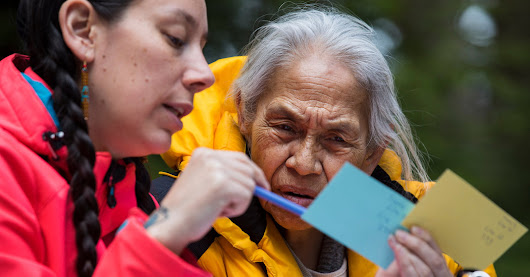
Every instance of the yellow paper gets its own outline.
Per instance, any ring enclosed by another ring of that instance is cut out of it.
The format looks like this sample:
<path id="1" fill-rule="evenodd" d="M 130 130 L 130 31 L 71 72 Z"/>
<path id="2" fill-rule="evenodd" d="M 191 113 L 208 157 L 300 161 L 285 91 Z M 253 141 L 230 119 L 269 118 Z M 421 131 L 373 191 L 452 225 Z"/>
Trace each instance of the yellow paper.
<path id="1" fill-rule="evenodd" d="M 413 225 L 419 226 L 429 231 L 437 242 L 443 252 L 450 256 L 465 268 L 483 269 L 495 261 L 517 241 L 523 234 L 527 232 L 527 228 L 521 224 L 464 180 L 451 171 L 447 169 L 437 182 L 418 203 L 401 224 L 409 229 Z"/>

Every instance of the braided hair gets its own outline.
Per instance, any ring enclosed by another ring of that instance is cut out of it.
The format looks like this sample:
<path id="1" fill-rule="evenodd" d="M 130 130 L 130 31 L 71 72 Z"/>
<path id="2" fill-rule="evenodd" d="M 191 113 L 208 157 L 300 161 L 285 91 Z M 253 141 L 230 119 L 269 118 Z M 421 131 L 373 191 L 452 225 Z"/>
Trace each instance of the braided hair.
<path id="1" fill-rule="evenodd" d="M 79 62 L 64 42 L 58 20 L 59 9 L 65 0 L 20 0 L 17 17 L 17 26 L 19 34 L 24 43 L 27 52 L 30 56 L 30 64 L 32 68 L 54 91 L 53 95 L 54 105 L 64 135 L 64 142 L 68 150 L 67 162 L 69 173 L 70 192 L 74 205 L 73 221 L 76 232 L 76 245 L 78 253 L 76 264 L 76 270 L 79 276 L 92 276 L 97 263 L 96 245 L 101 233 L 100 223 L 98 218 L 99 210 L 95 194 L 96 183 L 93 169 L 95 162 L 95 150 L 92 142 L 88 134 L 88 129 L 81 107 L 81 96 L 77 83 L 80 73 Z M 134 162 L 136 166 L 136 175 L 137 179 L 135 191 L 139 208 L 149 214 L 154 208 L 154 204 L 149 195 L 150 179 L 141 158 L 129 158 L 127 162 Z M 110 23 L 118 19 L 133 0 L 88 0 L 100 17 Z"/>

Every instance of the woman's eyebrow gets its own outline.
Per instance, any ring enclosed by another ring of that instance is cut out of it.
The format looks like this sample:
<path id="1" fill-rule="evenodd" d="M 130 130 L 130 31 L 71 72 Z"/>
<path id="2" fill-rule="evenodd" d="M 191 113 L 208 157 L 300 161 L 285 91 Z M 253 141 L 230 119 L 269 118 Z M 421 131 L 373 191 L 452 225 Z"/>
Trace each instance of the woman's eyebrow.
<path id="1" fill-rule="evenodd" d="M 280 103 L 277 103 L 270 106 L 265 114 L 270 115 L 268 116 L 284 117 L 296 122 L 298 121 L 302 121 L 303 120 L 303 116 L 298 113 L 293 109 L 292 108 L 287 106 Z"/>
<path id="2" fill-rule="evenodd" d="M 193 27 L 197 27 L 198 25 L 198 24 L 194 17 L 184 10 L 179 8 L 169 12 L 171 13 L 169 14 L 175 15 L 180 19 L 184 19 L 185 22 Z"/>
<path id="3" fill-rule="evenodd" d="M 193 29 L 198 27 L 199 25 L 197 21 L 194 17 L 184 10 L 179 8 L 166 12 L 172 17 L 176 17 L 177 20 L 182 21 L 183 21 L 189 26 Z M 205 32 L 202 36 L 202 38 L 201 38 L 204 42 L 207 41 L 208 33 L 209 32 Z"/>
<path id="4" fill-rule="evenodd" d="M 357 133 L 358 128 L 358 124 L 354 122 L 350 121 L 341 120 L 339 121 L 332 121 L 325 124 L 327 129 L 331 131 L 343 132 L 350 133 Z"/>

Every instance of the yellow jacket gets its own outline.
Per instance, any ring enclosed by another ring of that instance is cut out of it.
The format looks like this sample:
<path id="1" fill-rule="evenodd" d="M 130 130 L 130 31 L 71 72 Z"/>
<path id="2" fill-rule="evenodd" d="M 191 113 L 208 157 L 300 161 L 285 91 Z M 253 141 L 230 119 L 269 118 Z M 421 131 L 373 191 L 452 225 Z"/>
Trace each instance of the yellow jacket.
<path id="1" fill-rule="evenodd" d="M 202 240 L 190 246 L 198 257 L 198 264 L 215 276 L 265 276 L 265 270 L 268 276 L 287 276 L 291 277 L 302 276 L 300 269 L 271 217 L 260 206 L 256 199 L 244 215 L 236 219 L 220 218 L 214 223 L 212 231 Z M 245 142 L 239 131 L 237 113 L 233 99 L 226 96 L 245 61 L 245 57 L 235 57 L 220 60 L 210 65 L 216 79 L 214 86 L 194 95 L 194 109 L 191 114 L 183 118 L 184 128 L 172 136 L 172 147 L 161 156 L 169 166 L 179 171 L 183 170 L 187 164 L 194 149 L 201 147 L 245 152 Z M 418 198 L 424 195 L 427 188 L 423 183 L 401 180 L 402 167 L 398 156 L 392 150 L 386 150 L 378 164 L 389 176 Z M 349 276 L 374 276 L 379 267 L 353 251 L 348 250 L 347 256 Z M 445 256 L 449 268 L 455 274 L 462 268 L 449 257 Z M 491 277 L 497 277 L 492 265 L 485 270 Z"/>

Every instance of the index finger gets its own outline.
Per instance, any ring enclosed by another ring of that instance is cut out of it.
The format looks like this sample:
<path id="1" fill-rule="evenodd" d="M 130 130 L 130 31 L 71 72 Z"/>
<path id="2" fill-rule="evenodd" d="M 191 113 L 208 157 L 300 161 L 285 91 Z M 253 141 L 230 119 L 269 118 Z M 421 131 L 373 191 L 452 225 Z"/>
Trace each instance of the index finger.
<path id="1" fill-rule="evenodd" d="M 270 190 L 270 185 L 262 169 L 256 164 L 246 155 L 243 153 L 235 151 L 219 150 L 217 151 L 222 151 L 224 152 L 230 157 L 241 163 L 249 165 L 253 172 L 252 174 L 252 178 L 256 181 L 256 185 L 257 185 L 264 188 L 268 190 Z"/>
<path id="2" fill-rule="evenodd" d="M 411 229 L 411 233 L 426 242 L 431 248 L 437 252 L 442 253 L 442 252 L 438 245 L 434 239 L 430 234 L 429 232 L 417 226 L 412 226 Z"/>
<path id="3" fill-rule="evenodd" d="M 270 185 L 262 169 L 258 166 L 251 160 L 250 161 L 252 167 L 253 165 L 254 171 L 254 176 L 258 186 L 265 188 L 266 190 L 270 190 Z"/>

